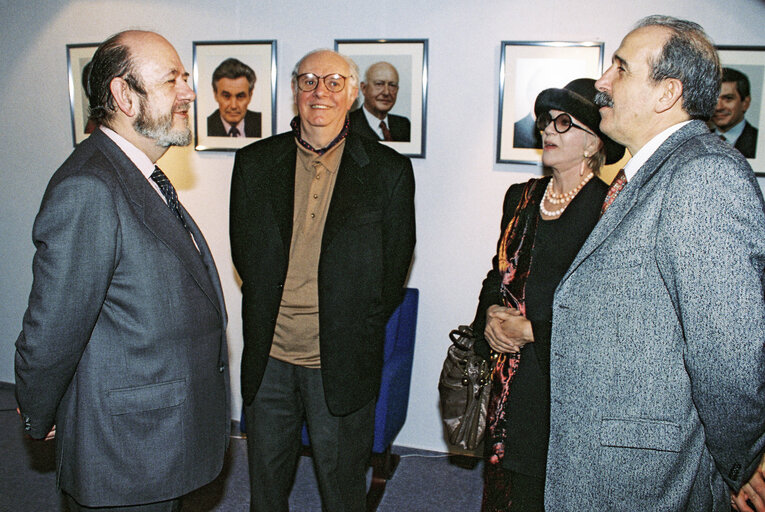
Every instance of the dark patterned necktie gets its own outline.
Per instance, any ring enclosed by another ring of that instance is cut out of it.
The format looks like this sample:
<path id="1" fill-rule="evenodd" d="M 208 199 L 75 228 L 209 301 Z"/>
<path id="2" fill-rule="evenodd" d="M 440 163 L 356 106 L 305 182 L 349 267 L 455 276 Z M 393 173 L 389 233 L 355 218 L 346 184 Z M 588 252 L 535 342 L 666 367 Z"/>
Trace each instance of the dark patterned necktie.
<path id="1" fill-rule="evenodd" d="M 188 232 L 188 228 L 180 208 L 180 204 L 178 200 L 177 194 L 172 184 L 165 174 L 155 165 L 155 171 L 149 176 L 158 186 L 163 195 L 167 201 L 167 205 L 170 209 L 177 217 Z"/>
<path id="2" fill-rule="evenodd" d="M 384 121 L 381 121 L 379 125 L 382 131 L 383 135 L 383 140 L 387 141 L 391 141 L 393 140 L 391 134 L 391 133 L 386 124 Z"/>
<path id="3" fill-rule="evenodd" d="M 621 191 L 627 182 L 626 175 L 623 169 L 620 169 L 617 174 L 608 191 L 601 210 L 601 215 L 603 215 L 613 202 Z"/>
<path id="4" fill-rule="evenodd" d="M 231 137 L 238 137 L 240 136 L 240 132 L 236 126 L 231 126 L 230 131 L 229 129 L 228 136 Z"/>

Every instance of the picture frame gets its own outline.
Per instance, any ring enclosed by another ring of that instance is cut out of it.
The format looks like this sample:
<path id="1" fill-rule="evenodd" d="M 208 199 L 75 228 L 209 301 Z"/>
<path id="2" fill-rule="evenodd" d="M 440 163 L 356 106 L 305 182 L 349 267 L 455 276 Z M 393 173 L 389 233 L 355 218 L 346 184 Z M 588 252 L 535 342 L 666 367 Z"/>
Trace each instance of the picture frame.
<path id="1" fill-rule="evenodd" d="M 765 126 L 765 46 L 717 46 L 718 53 L 723 67 L 733 69 L 745 75 L 750 87 L 750 100 L 745 108 L 744 119 L 745 123 L 744 129 L 735 141 L 735 147 L 746 156 L 756 175 L 765 178 L 765 137 L 761 128 Z M 732 114 L 723 108 L 710 119 L 710 129 L 716 129 L 718 124 L 730 121 Z M 738 87 L 734 81 L 733 86 L 728 92 L 738 92 Z M 725 82 L 721 94 L 726 93 Z"/>
<path id="2" fill-rule="evenodd" d="M 416 158 L 425 158 L 426 152 L 427 87 L 428 79 L 428 39 L 335 39 L 335 50 L 353 59 L 359 67 L 359 96 L 351 110 L 351 130 L 379 140 L 404 155 Z M 374 69 L 381 78 L 384 71 L 393 68 L 398 76 L 398 88 L 393 95 L 389 88 L 382 85 L 376 86 L 370 83 L 367 89 L 368 100 L 364 93 L 367 71 L 373 64 L 378 64 Z M 375 117 L 373 113 L 363 111 L 365 99 L 380 116 L 385 114 L 392 141 L 381 140 L 381 128 L 370 126 L 368 119 Z M 383 87 L 376 91 L 375 87 Z"/>
<path id="3" fill-rule="evenodd" d="M 250 40 L 246 41 L 193 41 L 193 86 L 196 96 L 194 111 L 195 150 L 200 151 L 234 151 L 254 141 L 274 135 L 276 128 L 276 87 L 277 73 L 275 40 Z M 229 74 L 232 78 L 222 77 L 216 80 L 217 84 L 225 83 L 226 87 L 216 92 L 213 86 L 213 76 L 218 67 L 223 75 Z M 254 84 L 249 84 L 249 79 L 243 73 L 248 69 L 254 72 L 255 79 Z M 228 133 L 234 123 L 239 136 L 230 136 Z M 252 90 L 248 91 L 248 85 L 252 85 Z"/>
<path id="4" fill-rule="evenodd" d="M 73 141 L 75 146 L 87 138 L 96 127 L 96 123 L 90 122 L 88 113 L 89 101 L 85 88 L 87 79 L 84 73 L 100 43 L 66 44 L 70 113 Z"/>
<path id="5" fill-rule="evenodd" d="M 533 108 L 536 97 L 543 90 L 549 88 L 561 88 L 574 79 L 587 77 L 598 79 L 602 74 L 604 54 L 604 43 L 592 41 L 573 42 L 569 41 L 501 41 L 497 143 L 496 162 L 501 163 L 515 163 L 541 165 L 541 136 L 536 128 Z"/>

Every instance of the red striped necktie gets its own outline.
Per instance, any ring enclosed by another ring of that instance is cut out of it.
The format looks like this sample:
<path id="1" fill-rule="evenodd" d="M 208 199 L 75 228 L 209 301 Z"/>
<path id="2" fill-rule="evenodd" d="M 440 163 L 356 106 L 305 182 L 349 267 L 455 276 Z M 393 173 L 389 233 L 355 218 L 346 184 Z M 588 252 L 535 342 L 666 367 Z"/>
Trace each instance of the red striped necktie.
<path id="1" fill-rule="evenodd" d="M 623 169 L 620 169 L 617 174 L 608 191 L 601 210 L 601 215 L 603 215 L 613 202 L 621 191 L 627 182 L 626 174 Z"/>

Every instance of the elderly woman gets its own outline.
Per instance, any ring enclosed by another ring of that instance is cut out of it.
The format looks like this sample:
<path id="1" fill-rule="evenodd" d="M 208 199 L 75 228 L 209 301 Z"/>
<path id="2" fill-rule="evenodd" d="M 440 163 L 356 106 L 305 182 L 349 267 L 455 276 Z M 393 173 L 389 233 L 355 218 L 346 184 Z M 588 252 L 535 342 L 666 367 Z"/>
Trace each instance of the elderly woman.
<path id="1" fill-rule="evenodd" d="M 476 344 L 476 351 L 495 360 L 485 444 L 487 459 L 482 511 L 486 512 L 503 511 L 542 511 L 544 506 L 543 494 L 549 430 L 549 363 L 553 294 L 558 284 L 601 215 L 608 186 L 596 177 L 603 163 L 614 163 L 624 155 L 624 148 L 600 132 L 598 107 L 593 102 L 596 91 L 593 79 L 576 79 L 561 89 L 543 90 L 536 99 L 535 112 L 543 141 L 542 161 L 550 176 L 511 186 L 505 196 L 497 256 L 483 284 L 473 328 L 484 336 Z"/>

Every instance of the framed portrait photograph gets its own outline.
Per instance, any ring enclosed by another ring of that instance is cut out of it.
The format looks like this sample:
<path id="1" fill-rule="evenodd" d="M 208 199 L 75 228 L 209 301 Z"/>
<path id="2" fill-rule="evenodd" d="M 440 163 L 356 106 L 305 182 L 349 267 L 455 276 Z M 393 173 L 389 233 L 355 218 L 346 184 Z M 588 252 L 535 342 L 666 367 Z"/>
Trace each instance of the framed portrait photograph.
<path id="1" fill-rule="evenodd" d="M 418 158 L 425 158 L 427 89 L 428 39 L 380 39 L 376 40 L 335 40 L 335 50 L 353 59 L 359 67 L 360 79 L 358 98 L 351 109 L 350 118 L 351 131 L 376 139 L 405 155 Z"/>
<path id="2" fill-rule="evenodd" d="M 92 57 L 100 43 L 86 43 L 82 44 L 66 44 L 67 54 L 67 61 L 70 113 L 73 138 L 73 144 L 76 145 L 86 139 L 96 127 L 96 123 L 90 121 L 88 113 L 89 101 L 86 92 L 87 78 Z"/>
<path id="3" fill-rule="evenodd" d="M 256 140 L 273 135 L 276 127 L 276 40 L 260 41 L 229 41 L 193 42 L 193 87 L 197 96 L 194 111 L 195 149 L 199 151 L 234 151 Z"/>
<path id="4" fill-rule="evenodd" d="M 717 46 L 723 70 L 723 77 L 720 94 L 715 112 L 709 124 L 710 128 L 741 152 L 747 159 L 758 176 L 765 176 L 765 138 L 759 128 L 765 125 L 765 46 Z"/>
<path id="5" fill-rule="evenodd" d="M 597 79 L 602 75 L 604 48 L 603 42 L 502 41 L 500 61 L 497 163 L 519 163 L 541 165 L 542 144 L 541 135 L 535 124 L 534 105 L 537 95 L 543 90 L 550 88 L 561 88 L 576 78 L 590 78 Z"/>

